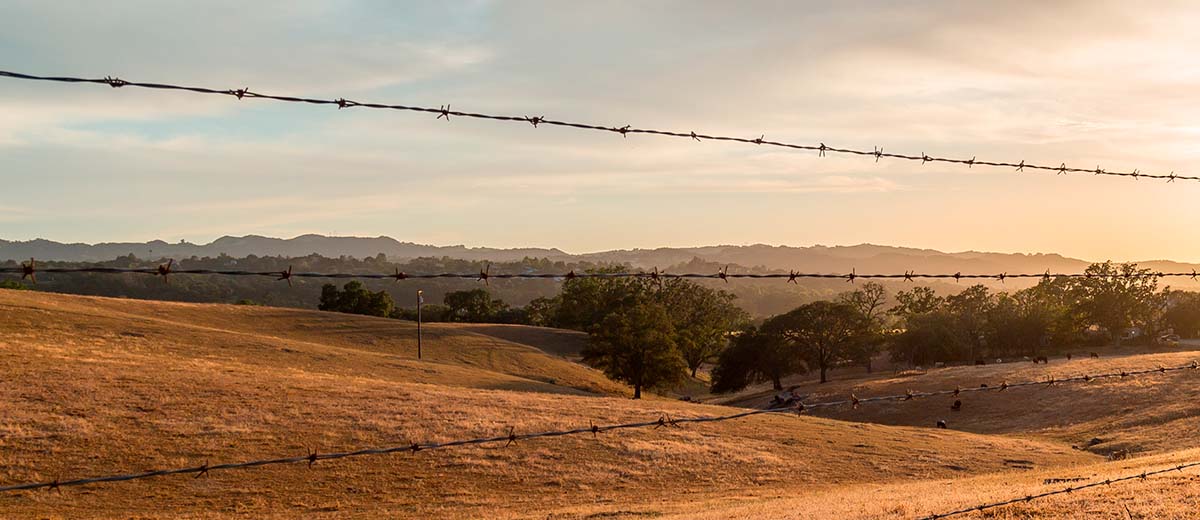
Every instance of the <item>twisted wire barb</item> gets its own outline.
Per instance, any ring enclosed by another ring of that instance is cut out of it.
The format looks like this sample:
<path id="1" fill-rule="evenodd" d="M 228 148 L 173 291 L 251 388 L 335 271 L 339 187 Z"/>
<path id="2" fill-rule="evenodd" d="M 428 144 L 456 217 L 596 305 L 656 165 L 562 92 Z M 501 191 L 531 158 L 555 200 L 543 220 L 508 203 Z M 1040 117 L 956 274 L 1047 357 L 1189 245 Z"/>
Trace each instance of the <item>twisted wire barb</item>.
<path id="1" fill-rule="evenodd" d="M 368 279 L 393 279 L 399 281 L 409 279 L 468 279 L 487 282 L 492 279 L 540 279 L 563 280 L 591 278 L 606 279 L 622 278 L 671 279 L 714 279 L 726 281 L 730 279 L 782 279 L 793 284 L 799 279 L 840 279 L 852 282 L 857 279 L 894 279 L 912 282 L 916 279 L 952 279 L 956 281 L 982 279 L 1004 281 L 1008 279 L 1095 278 L 1188 278 L 1200 281 L 1200 271 L 1181 272 L 1121 273 L 1102 275 L 1083 273 L 1003 273 L 996 274 L 974 273 L 918 273 L 914 272 L 866 274 L 852 272 L 845 274 L 788 272 L 759 274 L 747 273 L 728 273 L 727 268 L 714 273 L 668 273 L 655 270 L 650 272 L 586 273 L 490 273 L 490 268 L 477 273 L 346 273 L 293 272 L 290 267 L 285 271 L 220 270 L 206 269 L 178 269 L 173 267 L 173 262 L 156 267 L 138 268 L 94 267 L 38 267 L 32 262 L 14 267 L 0 267 L 0 274 L 16 274 L 32 278 L 38 273 L 146 274 L 165 277 L 174 274 L 271 277 L 290 282 L 294 278 Z"/>
<path id="2" fill-rule="evenodd" d="M 1058 383 L 1085 382 L 1117 377 L 1124 378 L 1186 370 L 1200 369 L 1200 363 L 1194 362 L 1180 366 L 1097 374 L 1047 381 L 1029 381 L 997 386 L 986 386 L 929 392 L 907 392 L 903 394 L 862 398 L 851 395 L 849 399 L 806 404 L 802 403 L 785 407 L 751 410 L 718 416 L 673 418 L 665 414 L 655 420 L 602 426 L 591 423 L 589 427 L 521 434 L 511 429 L 505 435 L 441 442 L 416 443 L 379 448 L 368 448 L 351 451 L 324 453 L 309 451 L 307 455 L 211 465 L 207 463 L 197 466 L 104 476 L 0 486 L 0 493 L 25 490 L 52 489 L 96 483 L 129 481 L 161 476 L 185 474 L 205 475 L 212 471 L 276 465 L 305 463 L 310 466 L 318 461 L 404 452 L 416 452 L 453 447 L 503 443 L 507 447 L 521 440 L 589 434 L 594 436 L 604 432 L 628 429 L 675 427 L 684 424 L 718 422 L 765 414 L 799 414 L 816 409 L 850 405 L 856 408 L 862 404 L 889 401 L 903 401 L 945 395 L 958 395 L 969 392 L 992 391 L 1002 392 L 1006 389 L 1042 385 L 1053 386 Z"/>
<path id="3" fill-rule="evenodd" d="M 534 128 L 545 125 L 614 133 L 626 137 L 630 134 L 647 134 L 695 140 L 723 141 L 762 145 L 817 152 L 820 157 L 833 153 L 872 157 L 877 161 L 882 158 L 916 161 L 922 164 L 935 162 L 965 165 L 970 168 L 976 165 L 992 167 L 1012 168 L 1017 171 L 1034 170 L 1053 172 L 1057 174 L 1076 173 L 1123 177 L 1161 179 L 1171 182 L 1178 180 L 1200 181 L 1200 176 L 1178 175 L 1172 171 L 1168 174 L 1146 174 L 1137 169 L 1130 171 L 1110 171 L 1099 167 L 1091 168 L 1067 167 L 1064 162 L 1057 166 L 1032 164 L 1023 160 L 1016 162 L 937 157 L 926 154 L 915 155 L 886 152 L 879 146 L 870 150 L 832 147 L 820 142 L 816 145 L 791 143 L 767 140 L 762 136 L 751 138 L 662 130 L 625 126 L 608 126 L 551 119 L 540 116 L 521 116 L 499 115 L 453 110 L 448 103 L 437 108 L 394 104 L 384 104 L 352 101 L 343 98 L 329 99 L 276 95 L 251 91 L 247 88 L 231 89 L 219 89 L 171 84 L 128 81 L 116 77 L 90 78 L 59 76 L 40 76 L 0 70 L 0 76 L 16 79 L 72 83 L 104 84 L 116 88 L 129 86 L 152 89 L 184 91 L 193 93 L 231 96 L 240 99 L 265 99 L 286 102 L 336 106 L 339 110 L 356 107 L 408 111 L 435 114 L 437 119 L 451 120 L 451 116 L 531 124 Z"/>
<path id="4" fill-rule="evenodd" d="M 974 512 L 978 512 L 1019 503 L 1027 503 L 1037 499 L 1103 486 L 1107 486 L 1136 479 L 1142 479 L 1174 471 L 1181 472 L 1185 469 L 1200 466 L 1200 462 L 1191 462 L 1153 471 L 1147 471 L 1118 478 L 1092 482 L 1087 484 L 1072 486 L 1046 492 L 1019 497 L 997 502 L 983 504 L 948 512 L 921 517 L 921 520 L 938 520 Z"/>

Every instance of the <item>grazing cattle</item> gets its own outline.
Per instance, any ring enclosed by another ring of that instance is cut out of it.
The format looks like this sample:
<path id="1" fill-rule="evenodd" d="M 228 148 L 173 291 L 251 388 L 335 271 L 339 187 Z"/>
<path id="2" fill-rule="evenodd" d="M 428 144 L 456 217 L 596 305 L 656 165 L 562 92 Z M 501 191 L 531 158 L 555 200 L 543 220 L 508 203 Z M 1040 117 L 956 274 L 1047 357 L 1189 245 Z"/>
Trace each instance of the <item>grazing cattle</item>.
<path id="1" fill-rule="evenodd" d="M 980 387 L 981 388 L 988 388 L 988 386 L 985 382 L 985 384 L 981 384 Z"/>
<path id="2" fill-rule="evenodd" d="M 1129 450 L 1125 449 L 1126 450 L 1121 450 L 1115 451 L 1109 454 L 1109 459 L 1113 461 L 1123 460 L 1128 459 L 1130 455 Z"/>
<path id="3" fill-rule="evenodd" d="M 1094 352 L 1091 352 L 1090 355 L 1091 358 L 1099 358 L 1099 357 L 1098 353 Z"/>
<path id="4" fill-rule="evenodd" d="M 946 421 L 942 420 L 938 420 L 936 424 L 938 429 L 947 429 L 947 425 Z"/>
<path id="5" fill-rule="evenodd" d="M 1045 356 L 1039 356 L 1034 359 L 1035 364 L 1039 363 L 1048 364 L 1048 358 Z"/>
<path id="6" fill-rule="evenodd" d="M 953 404 L 951 405 L 950 409 L 953 411 L 960 411 L 962 406 L 962 401 L 960 400 L 955 400 Z"/>

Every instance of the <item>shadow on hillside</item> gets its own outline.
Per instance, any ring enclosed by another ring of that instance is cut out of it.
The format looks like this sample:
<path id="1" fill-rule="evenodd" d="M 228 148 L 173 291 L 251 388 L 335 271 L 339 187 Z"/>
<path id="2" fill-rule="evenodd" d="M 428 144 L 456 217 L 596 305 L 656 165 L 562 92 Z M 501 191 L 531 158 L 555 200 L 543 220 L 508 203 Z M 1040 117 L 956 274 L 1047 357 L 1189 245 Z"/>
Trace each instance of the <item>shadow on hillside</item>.
<path id="1" fill-rule="evenodd" d="M 597 388 L 583 388 L 572 386 L 567 386 L 550 378 L 530 378 L 526 381 L 502 382 L 486 385 L 485 388 L 491 390 L 497 390 L 570 395 L 594 397 L 613 397 Z"/>
<path id="2" fill-rule="evenodd" d="M 492 324 L 464 324 L 464 329 L 468 331 L 534 347 L 553 355 L 573 359 L 577 359 L 588 342 L 588 337 L 585 333 L 570 330 L 518 325 Z"/>

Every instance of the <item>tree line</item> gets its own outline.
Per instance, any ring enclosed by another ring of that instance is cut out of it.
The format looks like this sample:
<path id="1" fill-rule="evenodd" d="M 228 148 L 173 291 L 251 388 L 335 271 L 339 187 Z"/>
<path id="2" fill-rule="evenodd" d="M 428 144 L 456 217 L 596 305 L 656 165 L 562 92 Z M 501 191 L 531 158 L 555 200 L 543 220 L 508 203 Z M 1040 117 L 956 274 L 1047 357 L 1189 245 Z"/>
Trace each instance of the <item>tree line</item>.
<path id="1" fill-rule="evenodd" d="M 822 383 L 828 381 L 830 369 L 859 365 L 871 369 L 871 360 L 884 353 L 895 363 L 928 366 L 938 363 L 985 363 L 996 358 L 1035 357 L 1087 345 L 1119 344 L 1122 340 L 1149 341 L 1168 331 L 1187 336 L 1200 335 L 1200 294 L 1159 288 L 1153 273 L 1136 265 L 1106 263 L 1090 265 L 1082 277 L 1050 277 L 1027 289 L 995 292 L 984 285 L 974 285 L 954 294 L 943 295 L 924 285 L 890 294 L 882 284 L 866 282 L 829 300 L 814 301 L 755 322 L 736 305 L 734 294 L 678 279 L 658 283 L 644 279 L 578 279 L 565 281 L 558 296 L 535 299 L 525 308 L 531 324 L 584 330 L 592 336 L 583 360 L 634 387 L 635 398 L 646 388 L 672 386 L 709 364 L 713 392 L 737 391 L 755 383 L 769 382 L 779 390 L 785 377 L 813 371 Z"/>
<path id="2" fill-rule="evenodd" d="M 894 294 L 890 299 L 882 286 L 871 282 L 839 296 L 835 301 L 818 301 L 764 320 L 760 326 L 747 327 L 732 335 L 729 347 L 721 353 L 713 370 L 712 385 L 715 392 L 735 391 L 758 382 L 771 382 L 776 389 L 782 389 L 781 378 L 817 369 L 821 383 L 827 381 L 827 369 L 864 363 L 869 368 L 871 358 L 885 349 L 893 362 L 916 366 L 961 362 L 981 364 L 1000 358 L 1035 357 L 1089 345 L 1119 344 L 1123 341 L 1149 342 L 1166 334 L 1194 337 L 1200 334 L 1200 293 L 1160 289 L 1152 272 L 1134 265 L 1106 262 L 1089 266 L 1082 277 L 1047 277 L 1035 286 L 1014 292 L 994 292 L 983 285 L 975 285 L 955 294 L 943 296 L 929 288 L 920 286 Z"/>
<path id="3" fill-rule="evenodd" d="M 530 324 L 526 308 L 511 306 L 500 299 L 494 298 L 490 292 L 484 289 L 466 290 L 445 292 L 442 304 L 422 304 L 420 312 L 420 320 L 428 322 L 506 323 L 517 324 Z M 349 281 L 341 289 L 334 284 L 323 285 L 318 304 L 318 310 L 358 314 L 416 321 L 418 317 L 417 307 L 407 308 L 397 306 L 390 293 L 384 290 L 370 291 L 361 281 Z"/>

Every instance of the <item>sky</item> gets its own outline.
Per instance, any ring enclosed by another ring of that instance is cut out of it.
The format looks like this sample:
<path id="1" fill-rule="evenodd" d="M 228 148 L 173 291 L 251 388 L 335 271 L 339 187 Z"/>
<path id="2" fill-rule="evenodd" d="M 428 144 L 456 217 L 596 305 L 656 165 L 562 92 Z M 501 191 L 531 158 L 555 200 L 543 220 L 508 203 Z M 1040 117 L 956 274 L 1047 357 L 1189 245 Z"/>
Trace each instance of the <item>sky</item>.
<path id="1" fill-rule="evenodd" d="M 0 69 L 32 74 L 100 77 L 423 106 L 697 132 L 905 153 L 1161 173 L 1200 174 L 1200 66 L 1200 4 L 1184 2 L 1029 1 L 833 2 L 633 2 L 166 1 L 52 2 L 8 0 L 0 4 Z M 840 245 L 869 243 L 959 251 L 1054 252 L 1087 259 L 1200 261 L 1196 206 L 1200 184 L 881 160 L 741 144 L 607 133 L 391 111 L 327 107 L 94 85 L 53 84 L 0 78 L 0 238 L 10 240 L 207 242 L 223 235 L 385 235 L 421 244 L 557 248 L 570 252 L 717 244 Z"/>

